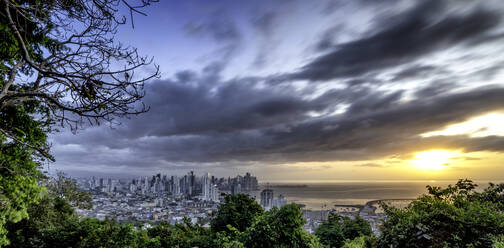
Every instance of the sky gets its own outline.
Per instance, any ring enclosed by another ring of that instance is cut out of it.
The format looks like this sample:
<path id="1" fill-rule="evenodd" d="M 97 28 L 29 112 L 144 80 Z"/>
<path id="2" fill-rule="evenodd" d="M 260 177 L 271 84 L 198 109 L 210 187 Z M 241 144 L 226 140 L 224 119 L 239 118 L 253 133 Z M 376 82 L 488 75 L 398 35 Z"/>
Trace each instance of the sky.
<path id="1" fill-rule="evenodd" d="M 161 77 L 147 82 L 144 102 L 151 107 L 148 113 L 119 120 L 120 125 L 85 126 L 75 134 L 65 128 L 49 137 L 56 162 L 49 165 L 51 170 L 61 170 L 75 176 L 104 175 L 123 177 L 161 173 L 178 176 L 192 169 L 197 173 L 209 172 L 218 176 L 232 176 L 249 172 L 258 176 L 260 181 L 291 180 L 407 180 L 472 178 L 478 180 L 500 180 L 504 179 L 504 42 L 504 2 L 497 0 L 474 1 L 468 0 L 325 0 L 311 1 L 297 0 L 212 1 L 200 0 L 162 1 L 144 9 L 147 16 L 135 15 L 133 28 L 129 25 L 122 26 L 115 39 L 119 42 L 136 47 L 140 53 L 152 57 L 161 69 Z M 144 68 L 146 74 L 153 68 Z"/>

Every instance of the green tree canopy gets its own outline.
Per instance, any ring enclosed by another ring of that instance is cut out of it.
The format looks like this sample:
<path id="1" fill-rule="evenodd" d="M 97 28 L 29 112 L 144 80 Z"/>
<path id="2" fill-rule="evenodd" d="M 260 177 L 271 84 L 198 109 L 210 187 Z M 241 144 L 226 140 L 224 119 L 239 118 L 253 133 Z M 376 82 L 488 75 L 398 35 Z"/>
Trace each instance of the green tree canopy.
<path id="1" fill-rule="evenodd" d="M 28 216 L 28 207 L 32 204 L 36 203 L 40 198 L 43 189 L 36 182 L 44 176 L 40 170 L 40 168 L 45 159 L 34 155 L 38 152 L 34 147 L 46 144 L 46 136 L 45 131 L 48 125 L 44 121 L 36 120 L 31 114 L 37 113 L 40 109 L 37 103 L 28 103 L 21 106 L 11 106 L 0 110 L 0 247 L 8 243 L 4 226 L 8 222 L 16 222 Z M 15 136 L 14 139 L 3 134 L 2 130 L 8 128 L 15 127 L 11 134 Z M 22 143 L 15 141 L 20 139 Z"/>
<path id="2" fill-rule="evenodd" d="M 243 194 L 238 194 L 236 195 L 226 195 L 224 202 L 220 205 L 214 217 L 211 221 L 211 225 L 212 231 L 217 232 L 223 231 L 228 233 L 229 231 L 228 225 L 235 228 L 242 233 L 245 229 L 251 225 L 256 217 L 261 215 L 264 211 L 260 205 L 252 198 L 247 195 Z"/>
<path id="3" fill-rule="evenodd" d="M 144 95 L 143 82 L 160 74 L 156 65 L 152 75 L 139 76 L 134 73 L 150 65 L 151 59 L 139 55 L 135 48 L 123 46 L 114 39 L 118 26 L 126 22 L 126 17 L 118 11 L 121 4 L 132 15 L 156 0 L 143 0 L 140 5 L 131 5 L 125 0 L 70 0 L 66 1 L 54 0 L 0 0 L 0 247 L 7 244 L 5 224 L 9 222 L 16 222 L 28 216 L 27 209 L 41 198 L 40 193 L 44 190 L 36 183 L 42 176 L 41 168 L 46 161 L 55 159 L 49 153 L 50 146 L 47 142 L 46 135 L 54 130 L 56 124 L 74 129 L 83 123 L 96 124 L 104 121 L 109 123 L 117 117 L 145 112 L 149 109 L 140 102 Z"/>
<path id="4" fill-rule="evenodd" d="M 254 222 L 243 234 L 243 244 L 249 248 L 298 248 L 321 247 L 316 237 L 309 235 L 303 228 L 305 222 L 299 207 L 295 203 L 286 205 L 279 209 L 275 207 L 256 218 Z"/>
<path id="5" fill-rule="evenodd" d="M 357 216 L 353 219 L 346 217 L 342 217 L 334 213 L 330 213 L 327 221 L 324 221 L 315 231 L 315 235 L 319 238 L 321 243 L 330 247 L 335 247 L 337 248 L 342 247 L 346 240 L 352 240 L 358 237 L 365 235 L 372 235 L 372 230 L 370 224 L 359 216 Z"/>
<path id="6" fill-rule="evenodd" d="M 159 247 L 178 247 L 182 248 L 203 247 L 213 247 L 213 241 L 210 230 L 199 225 L 195 225 L 191 223 L 188 219 L 184 219 L 183 223 L 178 223 L 174 225 L 170 225 L 169 223 L 161 223 L 153 228 L 148 230 L 148 236 L 154 239 L 153 243 L 154 243 Z"/>
<path id="7" fill-rule="evenodd" d="M 65 199 L 71 206 L 85 209 L 89 209 L 92 207 L 91 196 L 90 194 L 79 189 L 77 182 L 73 179 L 67 176 L 62 172 L 57 172 L 56 176 L 48 181 L 45 185 L 51 197 Z"/>
<path id="8" fill-rule="evenodd" d="M 494 237 L 504 234 L 504 218 L 502 197 L 503 191 L 503 185 L 497 186 L 493 184 L 481 193 L 474 191 L 477 185 L 467 179 L 458 181 L 457 185 L 444 188 L 427 186 L 429 193 L 420 197 L 404 209 L 383 205 L 387 218 L 383 225 L 380 243 L 380 247 L 431 247 L 435 248 L 454 247 L 493 247 Z"/>
<path id="9" fill-rule="evenodd" d="M 22 248 L 37 247 L 36 243 L 43 239 L 43 233 L 50 229 L 61 228 L 67 222 L 71 220 L 77 221 L 77 217 L 75 214 L 74 207 L 83 207 L 90 208 L 92 205 L 90 195 L 78 189 L 75 181 L 69 178 L 60 172 L 56 177 L 42 180 L 41 181 L 47 190 L 43 193 L 41 198 L 37 204 L 32 204 L 26 209 L 29 217 L 15 223 L 10 221 L 6 226 L 8 232 L 7 236 L 11 243 L 8 247 Z M 58 188 L 53 186 L 58 184 Z M 63 194 L 60 192 L 66 192 Z"/>

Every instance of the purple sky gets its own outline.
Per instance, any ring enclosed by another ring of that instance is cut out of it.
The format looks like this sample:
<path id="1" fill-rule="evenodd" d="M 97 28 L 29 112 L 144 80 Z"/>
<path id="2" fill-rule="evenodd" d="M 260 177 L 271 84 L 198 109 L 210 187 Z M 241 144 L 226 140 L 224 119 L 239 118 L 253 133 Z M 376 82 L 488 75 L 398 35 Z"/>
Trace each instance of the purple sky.
<path id="1" fill-rule="evenodd" d="M 160 79 L 147 82 L 145 102 L 151 106 L 151 111 L 141 116 L 120 120 L 122 124 L 111 129 L 108 125 L 84 128 L 75 134 L 65 130 L 51 136 L 56 161 L 50 169 L 63 170 L 75 175 L 100 174 L 132 175 L 156 173 L 181 174 L 188 170 L 207 171 L 224 176 L 250 171 L 266 179 L 373 179 L 475 176 L 489 179 L 503 168 L 496 165 L 490 169 L 479 165 L 503 162 L 504 133 L 476 137 L 470 134 L 421 136 L 427 133 L 489 113 L 500 113 L 504 107 L 504 86 L 502 79 L 504 25 L 502 18 L 504 2 L 496 0 L 485 1 L 437 0 L 418 1 L 366 0 L 341 0 L 307 1 L 302 0 L 224 1 L 185 0 L 181 1 L 162 1 L 145 9 L 148 16 L 135 15 L 135 28 L 124 24 L 117 36 L 117 42 L 137 47 L 142 54 L 154 57 L 155 63 L 161 66 L 162 75 Z M 435 175 L 427 173 L 417 177 L 407 166 L 417 152 L 434 149 L 456 151 L 461 157 L 476 156 L 491 157 L 492 161 L 472 160 L 471 164 L 452 165 L 450 173 Z M 484 167 L 485 173 L 473 174 Z"/>

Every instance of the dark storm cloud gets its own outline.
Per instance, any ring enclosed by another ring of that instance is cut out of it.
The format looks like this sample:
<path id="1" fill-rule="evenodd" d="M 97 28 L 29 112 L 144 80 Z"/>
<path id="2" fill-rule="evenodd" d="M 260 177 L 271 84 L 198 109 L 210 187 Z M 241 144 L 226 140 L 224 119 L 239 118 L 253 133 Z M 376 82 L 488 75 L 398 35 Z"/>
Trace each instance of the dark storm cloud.
<path id="1" fill-rule="evenodd" d="M 370 160 L 400 154 L 407 154 L 423 149 L 443 148 L 448 149 L 462 149 L 469 152 L 478 151 L 504 151 L 504 138 L 495 136 L 478 138 L 474 138 L 462 135 L 456 136 L 439 136 L 423 138 L 419 134 L 442 128 L 450 124 L 463 121 L 472 116 L 495 110 L 504 109 L 504 88 L 483 88 L 468 92 L 440 96 L 424 100 L 420 99 L 402 103 L 399 99 L 400 93 L 383 94 L 370 91 L 363 91 L 348 99 L 358 99 L 357 95 L 362 95 L 361 99 L 372 99 L 368 103 L 356 101 L 344 114 L 319 118 L 308 118 L 299 113 L 304 111 L 288 107 L 277 110 L 278 103 L 292 105 L 292 99 L 286 100 L 280 95 L 277 103 L 271 103 L 271 95 L 265 97 L 265 101 L 236 104 L 218 113 L 209 102 L 193 103 L 200 107 L 197 111 L 187 104 L 202 97 L 191 98 L 184 91 L 198 92 L 203 90 L 194 88 L 184 89 L 177 89 L 172 93 L 167 93 L 175 88 L 170 87 L 165 90 L 155 89 L 165 98 L 155 98 L 159 101 L 165 101 L 164 105 L 179 104 L 184 106 L 185 115 L 173 109 L 161 109 L 143 117 L 143 121 L 136 120 L 126 123 L 127 128 L 111 132 L 105 129 L 97 129 L 93 132 L 87 132 L 86 139 L 80 140 L 80 144 L 92 150 L 118 151 L 122 155 L 122 150 L 127 148 L 134 157 L 125 157 L 118 161 L 113 161 L 114 156 L 101 156 L 99 161 L 106 161 L 128 167 L 154 167 L 163 164 L 159 161 L 169 161 L 173 163 L 212 163 L 229 163 L 233 161 L 276 163 L 310 161 L 357 160 Z M 295 108 L 309 110 L 313 104 L 323 106 L 324 97 L 343 95 L 343 92 L 334 91 L 310 101 L 295 100 Z M 204 115 L 209 111 L 222 121 L 199 119 L 193 120 L 186 117 Z M 279 114 L 275 111 L 287 111 L 289 115 L 301 117 L 297 119 L 270 118 Z M 216 102 L 223 102 L 229 96 L 237 93 L 236 89 L 226 88 L 229 94 L 215 93 L 222 99 Z M 237 121 L 232 118 L 248 118 L 249 114 L 254 116 L 250 119 Z M 183 124 L 180 129 L 174 128 L 173 122 Z M 65 140 L 60 138 L 57 143 L 66 144 Z M 66 158 L 63 153 L 57 155 L 61 158 Z M 234 116 L 237 112 L 244 116 Z M 76 152 L 70 156 L 77 156 Z"/>
<path id="2" fill-rule="evenodd" d="M 345 26 L 342 24 L 338 24 L 334 26 L 324 31 L 324 32 L 321 36 L 320 40 L 314 45 L 315 51 L 321 52 L 324 52 L 334 47 L 335 43 L 335 39 L 337 38 L 338 33 L 342 32 L 344 30 Z"/>
<path id="3" fill-rule="evenodd" d="M 456 84 L 442 81 L 434 81 L 432 84 L 425 87 L 420 88 L 419 90 L 415 92 L 415 96 L 420 99 L 423 99 L 440 95 L 453 89 L 456 88 Z"/>
<path id="4" fill-rule="evenodd" d="M 310 150 L 319 152 L 325 150 L 329 152 L 327 159 L 339 159 L 335 156 L 330 156 L 331 151 L 357 150 L 362 149 L 366 150 L 366 157 L 375 155 L 380 156 L 388 153 L 413 151 L 424 145 L 431 148 L 437 145 L 465 149 L 470 151 L 485 150 L 503 150 L 503 138 L 499 137 L 475 139 L 466 136 L 456 137 L 443 137 L 421 138 L 420 134 L 445 127 L 447 125 L 463 121 L 472 116 L 495 110 L 504 109 L 504 88 L 485 88 L 463 93 L 440 96 L 426 101 L 421 99 L 405 103 L 387 104 L 381 109 L 375 109 L 371 111 L 351 110 L 346 112 L 343 116 L 305 123 L 291 127 L 290 132 L 273 132 L 267 133 L 277 142 L 277 146 L 296 153 L 306 153 Z M 394 102 L 394 97 L 389 97 L 390 102 Z M 358 155 L 352 158 L 357 159 Z"/>
<path id="5" fill-rule="evenodd" d="M 477 38 L 486 34 L 500 23 L 500 17 L 499 13 L 482 7 L 474 9 L 469 13 L 445 13 L 447 7 L 440 1 L 420 1 L 421 3 L 409 11 L 377 25 L 382 29 L 375 32 L 371 31 L 372 35 L 336 46 L 333 51 L 317 58 L 303 67 L 299 72 L 292 74 L 292 78 L 297 79 L 320 80 L 355 76 L 404 64 L 413 61 L 437 50 L 449 48 Z"/>
<path id="6" fill-rule="evenodd" d="M 262 88 L 258 86 L 260 79 L 254 78 L 233 79 L 216 83 L 219 76 L 213 73 L 199 75 L 189 72 L 178 73 L 175 80 L 167 80 L 154 82 L 148 85 L 146 104 L 152 107 L 151 111 L 131 120 L 125 128 L 128 136 L 161 136 L 212 133 L 223 133 L 255 129 L 301 121 L 312 118 L 307 114 L 311 111 L 317 112 L 330 111 L 338 104 L 361 98 L 370 93 L 368 89 L 350 89 L 329 91 L 313 99 L 303 99 L 303 94 L 293 87 Z"/>

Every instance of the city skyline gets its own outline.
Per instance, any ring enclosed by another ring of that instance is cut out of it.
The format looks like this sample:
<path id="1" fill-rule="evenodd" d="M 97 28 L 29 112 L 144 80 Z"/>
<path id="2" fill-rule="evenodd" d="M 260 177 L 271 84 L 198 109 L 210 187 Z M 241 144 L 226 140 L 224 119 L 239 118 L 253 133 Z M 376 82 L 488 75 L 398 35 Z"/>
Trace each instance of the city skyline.
<path id="1" fill-rule="evenodd" d="M 144 102 L 151 108 L 149 112 L 126 119 L 116 119 L 121 125 L 84 126 L 75 134 L 65 129 L 50 135 L 55 163 L 49 165 L 50 172 L 61 170 L 73 176 L 90 175 L 97 172 L 113 176 L 145 175 L 155 171 L 168 174 L 181 174 L 191 170 L 229 176 L 251 172 L 263 181 L 298 180 L 451 180 L 459 178 L 499 181 L 504 179 L 504 128 L 504 90 L 502 62 L 504 24 L 501 17 L 504 12 L 504 2 L 495 0 L 485 1 L 364 1 L 249 1 L 242 3 L 227 1 L 194 1 L 155 3 L 145 9 L 147 16 L 135 15 L 135 29 L 128 25 L 121 26 L 116 37 L 118 41 L 138 48 L 141 54 L 152 56 L 161 69 L 161 78 L 146 82 Z"/>

